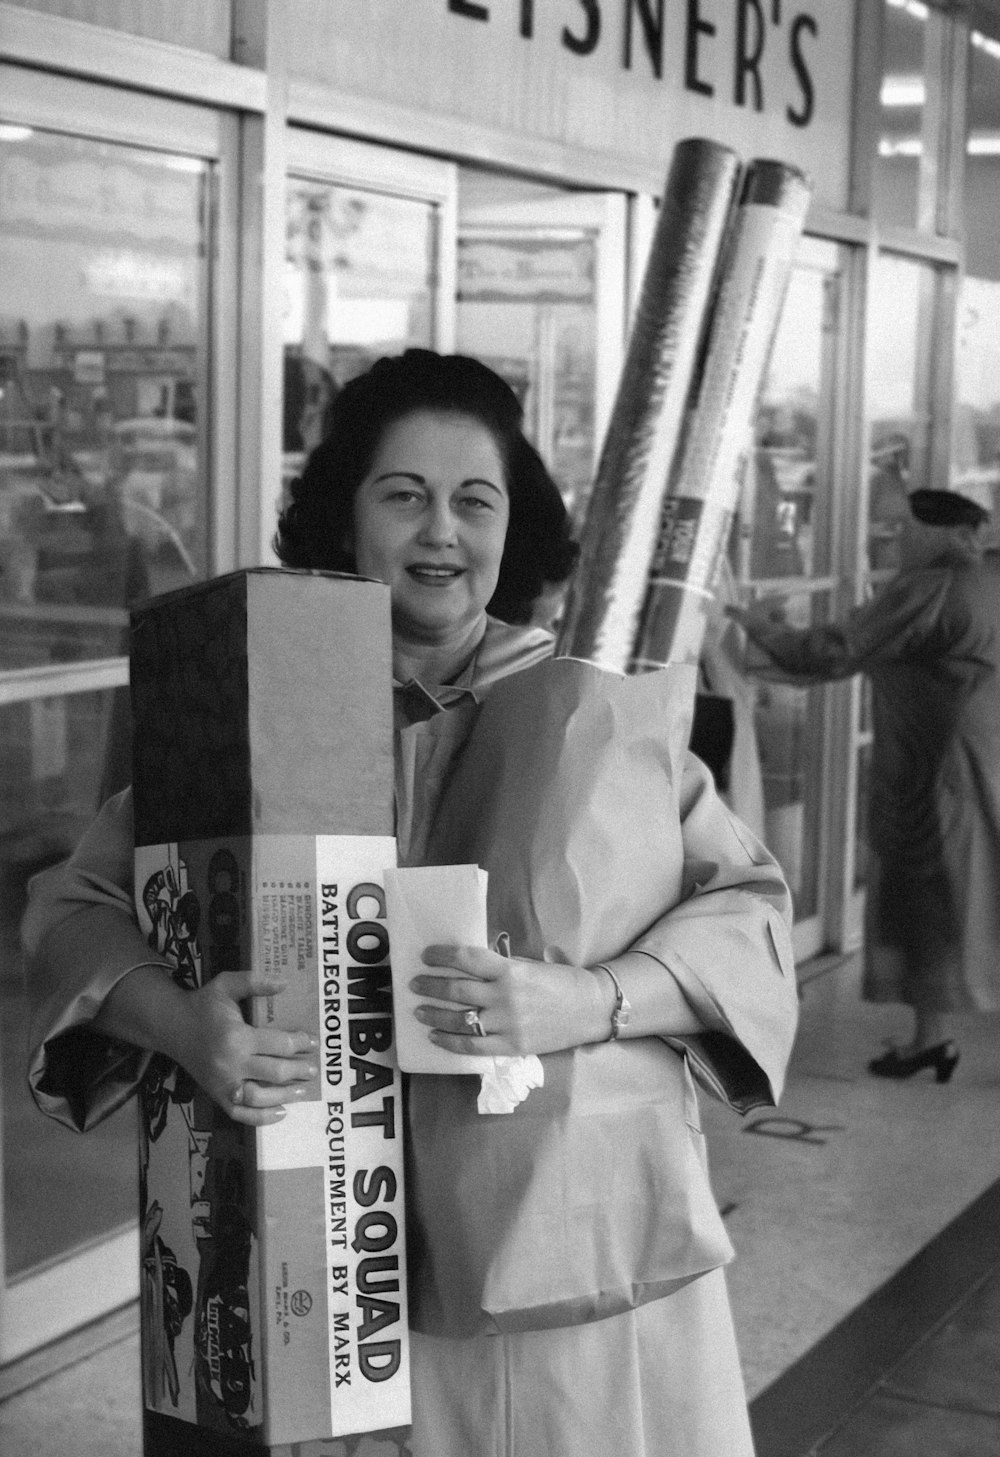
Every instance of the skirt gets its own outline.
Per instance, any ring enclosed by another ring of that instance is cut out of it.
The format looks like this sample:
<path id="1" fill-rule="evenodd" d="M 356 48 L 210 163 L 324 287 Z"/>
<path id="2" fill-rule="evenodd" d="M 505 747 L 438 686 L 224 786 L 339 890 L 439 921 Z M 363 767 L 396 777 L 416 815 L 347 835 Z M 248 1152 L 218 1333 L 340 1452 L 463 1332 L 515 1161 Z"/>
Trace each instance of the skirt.
<path id="1" fill-rule="evenodd" d="M 724 1273 L 721 1267 L 700 1277 L 668 1296 L 602 1321 L 556 1329 L 453 1340 L 411 1333 L 413 1425 L 408 1449 L 414 1457 L 752 1457 L 753 1446 Z"/>

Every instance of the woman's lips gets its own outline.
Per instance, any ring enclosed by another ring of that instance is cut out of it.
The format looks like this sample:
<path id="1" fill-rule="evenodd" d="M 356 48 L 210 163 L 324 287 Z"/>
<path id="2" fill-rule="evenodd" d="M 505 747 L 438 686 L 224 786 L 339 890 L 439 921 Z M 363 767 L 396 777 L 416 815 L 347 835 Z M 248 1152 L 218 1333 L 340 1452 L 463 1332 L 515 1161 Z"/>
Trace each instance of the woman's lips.
<path id="1" fill-rule="evenodd" d="M 415 563 L 406 568 L 407 573 L 421 584 L 435 586 L 447 586 L 451 584 L 464 574 L 464 568 L 447 565 L 438 565 L 427 563 Z"/>

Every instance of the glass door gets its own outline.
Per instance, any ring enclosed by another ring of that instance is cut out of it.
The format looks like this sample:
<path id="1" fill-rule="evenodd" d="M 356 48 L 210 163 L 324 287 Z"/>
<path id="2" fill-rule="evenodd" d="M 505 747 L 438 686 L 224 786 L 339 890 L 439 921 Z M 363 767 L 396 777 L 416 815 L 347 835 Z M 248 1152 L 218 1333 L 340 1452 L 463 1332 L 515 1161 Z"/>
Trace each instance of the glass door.
<path id="1" fill-rule="evenodd" d="M 754 445 L 749 458 L 733 535 L 731 558 L 736 590 L 743 599 L 771 599 L 792 626 L 802 627 L 828 620 L 837 610 L 839 580 L 834 570 L 838 505 L 834 470 L 836 354 L 841 328 L 844 258 L 838 244 L 808 237 L 801 240 L 759 402 Z M 828 689 L 755 680 L 755 725 L 763 795 L 763 837 L 784 868 L 794 895 L 796 953 L 801 961 L 823 945 L 827 834 L 826 830 Z"/>
<path id="2" fill-rule="evenodd" d="M 286 256 L 283 307 L 284 341 L 283 473 L 286 485 L 298 471 L 306 454 L 322 438 L 325 412 L 340 387 L 379 358 L 412 347 L 432 347 L 448 352 L 454 344 L 455 167 L 450 164 L 297 128 L 290 129 L 286 194 Z"/>
<path id="3" fill-rule="evenodd" d="M 929 353 L 944 331 L 932 324 L 955 280 L 953 268 L 883 251 L 873 259 L 868 308 L 866 390 L 866 417 L 868 428 L 867 506 L 861 524 L 859 595 L 861 600 L 877 592 L 898 571 L 898 536 L 908 510 L 909 493 L 940 478 L 940 457 L 946 458 L 952 440 L 939 438 L 946 430 L 947 413 L 936 401 L 936 381 L 941 362 Z M 867 820 L 873 733 L 870 686 L 864 678 L 855 687 L 853 749 L 857 794 L 847 858 L 846 938 L 856 940 L 861 936 L 868 847 Z"/>
<path id="4" fill-rule="evenodd" d="M 127 1108 L 84 1138 L 38 1114 L 26 1090 L 27 1002 L 18 928 L 30 875 L 66 855 L 105 797 L 128 782 L 130 761 L 126 640 L 129 605 L 137 598 L 200 578 L 210 570 L 208 397 L 213 198 L 220 164 L 220 128 L 213 113 L 11 68 L 0 68 L 0 905 L 0 1037 L 2 1176 L 0 1362 L 7 1362 L 137 1296 L 138 1287 L 135 1108 Z"/>

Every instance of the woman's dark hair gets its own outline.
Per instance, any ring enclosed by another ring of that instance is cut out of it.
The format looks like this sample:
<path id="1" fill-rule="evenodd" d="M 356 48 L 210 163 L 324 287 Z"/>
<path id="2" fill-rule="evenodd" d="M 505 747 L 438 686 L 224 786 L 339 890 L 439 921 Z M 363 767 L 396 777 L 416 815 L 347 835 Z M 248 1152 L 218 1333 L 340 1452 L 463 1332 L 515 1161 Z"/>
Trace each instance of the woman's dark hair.
<path id="1" fill-rule="evenodd" d="M 273 547 L 282 563 L 289 567 L 351 572 L 357 569 L 348 544 L 352 533 L 354 498 L 390 425 L 413 413 L 427 410 L 465 415 L 479 422 L 493 437 L 504 465 L 510 505 L 509 524 L 497 587 L 488 607 L 491 614 L 512 623 L 529 621 L 533 603 L 546 585 L 564 582 L 576 563 L 579 548 L 571 538 L 568 514 L 557 486 L 522 430 L 523 411 L 515 393 L 497 373 L 473 358 L 412 348 L 400 356 L 383 358 L 345 386 L 330 405 L 324 439 L 309 455 L 301 476 L 291 484 L 289 506 L 280 514 Z"/>

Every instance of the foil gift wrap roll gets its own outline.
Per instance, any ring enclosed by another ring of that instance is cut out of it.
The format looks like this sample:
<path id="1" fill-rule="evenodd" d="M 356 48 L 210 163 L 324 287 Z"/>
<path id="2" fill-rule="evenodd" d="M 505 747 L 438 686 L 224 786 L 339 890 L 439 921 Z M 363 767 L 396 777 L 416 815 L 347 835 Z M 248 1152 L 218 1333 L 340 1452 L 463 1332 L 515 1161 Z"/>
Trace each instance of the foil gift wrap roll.
<path id="1" fill-rule="evenodd" d="M 649 570 L 657 540 L 662 501 L 678 449 L 700 349 L 705 336 L 713 285 L 739 178 L 739 159 L 730 149 L 708 140 L 693 138 L 678 143 L 671 162 L 622 373 L 581 534 L 581 561 L 564 612 L 556 652 L 620 671 L 627 668 L 639 628 Z"/>
<path id="2" fill-rule="evenodd" d="M 721 265 L 720 283 L 711 313 L 704 359 L 683 440 L 663 502 L 659 533 L 651 563 L 646 601 L 632 665 L 638 671 L 672 662 L 697 662 L 701 644 L 753 434 L 754 419 L 768 359 L 811 194 L 810 183 L 799 170 L 774 160 L 755 160 L 747 169 Z"/>

